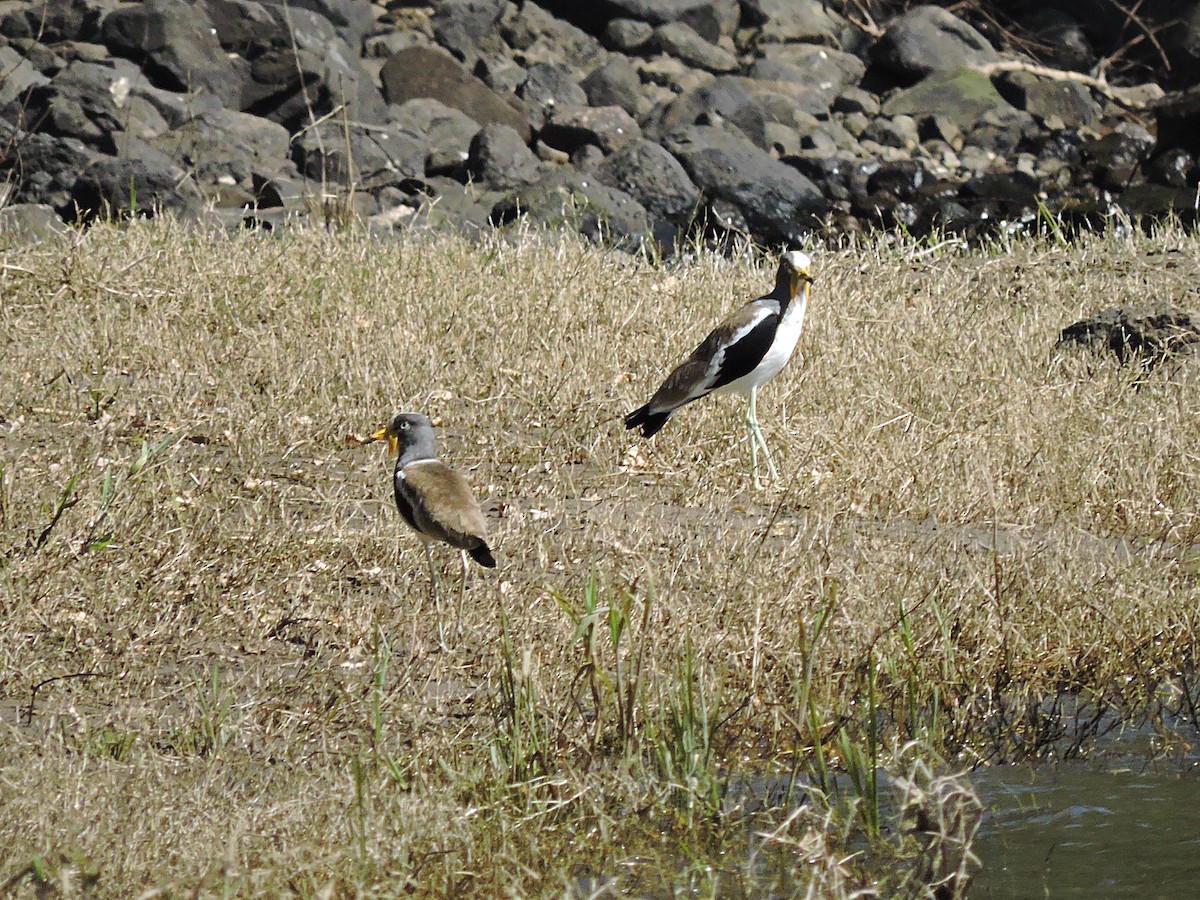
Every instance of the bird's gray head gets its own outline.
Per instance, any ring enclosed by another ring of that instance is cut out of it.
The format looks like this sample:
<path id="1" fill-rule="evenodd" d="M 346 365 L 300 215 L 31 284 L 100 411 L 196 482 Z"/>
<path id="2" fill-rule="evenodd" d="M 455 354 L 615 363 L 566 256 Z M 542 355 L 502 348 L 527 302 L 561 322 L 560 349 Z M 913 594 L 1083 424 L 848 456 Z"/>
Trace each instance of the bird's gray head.
<path id="1" fill-rule="evenodd" d="M 412 461 L 437 458 L 436 441 L 432 422 L 427 416 L 417 413 L 398 412 L 394 415 L 385 427 L 378 430 L 373 436 L 377 440 L 387 439 L 390 455 L 400 454 L 397 463 L 400 467 Z"/>
<path id="2" fill-rule="evenodd" d="M 806 290 L 813 281 L 810 271 L 811 260 L 808 255 L 800 251 L 789 251 L 782 254 L 777 275 L 776 291 L 789 299 L 794 298 L 800 289 L 802 284 Z"/>

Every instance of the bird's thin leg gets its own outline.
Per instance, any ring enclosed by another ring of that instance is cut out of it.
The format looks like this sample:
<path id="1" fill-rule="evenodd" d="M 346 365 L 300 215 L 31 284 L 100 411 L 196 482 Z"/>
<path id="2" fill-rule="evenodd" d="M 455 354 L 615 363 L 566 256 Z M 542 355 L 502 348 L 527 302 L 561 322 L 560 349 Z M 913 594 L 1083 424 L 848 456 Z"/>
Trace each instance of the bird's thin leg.
<path id="1" fill-rule="evenodd" d="M 457 637 L 461 637 L 463 632 L 462 623 L 462 613 L 469 571 L 466 551 L 460 550 L 460 556 L 462 564 L 462 580 L 459 595 L 456 613 L 455 633 Z"/>
<path id="2" fill-rule="evenodd" d="M 760 445 L 767 461 L 769 471 L 773 482 L 778 482 L 778 474 L 770 451 L 761 432 L 756 416 L 756 398 L 757 388 L 753 387 L 751 391 L 747 422 L 751 437 L 752 463 L 754 478 L 756 488 L 760 486 L 757 465 L 757 449 Z"/>
<path id="3" fill-rule="evenodd" d="M 439 645 L 444 649 L 446 649 L 440 600 L 440 585 L 436 574 L 430 542 L 422 540 L 429 567 L 431 582 L 431 589 L 435 605 Z"/>
<path id="4" fill-rule="evenodd" d="M 758 445 L 755 433 L 756 426 L 755 407 L 756 388 L 751 388 L 749 404 L 747 411 L 746 422 L 751 452 L 753 481 L 756 489 L 761 486 L 758 471 Z"/>

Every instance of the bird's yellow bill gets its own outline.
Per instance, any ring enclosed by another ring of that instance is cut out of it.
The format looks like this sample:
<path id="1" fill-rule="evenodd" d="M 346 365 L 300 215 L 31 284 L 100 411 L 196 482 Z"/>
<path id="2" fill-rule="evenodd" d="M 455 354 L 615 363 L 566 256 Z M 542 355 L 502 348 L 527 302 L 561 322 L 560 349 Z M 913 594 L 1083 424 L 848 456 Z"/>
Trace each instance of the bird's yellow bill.
<path id="1" fill-rule="evenodd" d="M 396 455 L 398 447 L 398 437 L 394 435 L 388 434 L 386 426 L 376 431 L 372 436 L 372 440 L 387 440 L 389 455 Z"/>
<path id="2" fill-rule="evenodd" d="M 803 271 L 793 270 L 791 277 L 791 292 L 794 297 L 802 283 L 808 285 L 812 284 L 814 279 L 807 271 Z"/>

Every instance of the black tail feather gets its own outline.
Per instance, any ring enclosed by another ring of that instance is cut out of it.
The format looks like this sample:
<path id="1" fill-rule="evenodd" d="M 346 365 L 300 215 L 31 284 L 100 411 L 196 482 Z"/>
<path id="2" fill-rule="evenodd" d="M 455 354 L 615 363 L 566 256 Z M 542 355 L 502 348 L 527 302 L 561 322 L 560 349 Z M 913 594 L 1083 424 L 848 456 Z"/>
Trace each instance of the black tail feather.
<path id="1" fill-rule="evenodd" d="M 486 543 L 480 543 L 480 545 L 467 551 L 472 558 L 481 565 L 488 568 L 495 568 L 497 564 L 495 559 Z"/>
<path id="2" fill-rule="evenodd" d="M 627 429 L 641 428 L 643 436 L 649 438 L 658 432 L 666 423 L 670 416 L 671 412 L 659 413 L 650 413 L 648 403 L 626 415 L 624 422 Z"/>

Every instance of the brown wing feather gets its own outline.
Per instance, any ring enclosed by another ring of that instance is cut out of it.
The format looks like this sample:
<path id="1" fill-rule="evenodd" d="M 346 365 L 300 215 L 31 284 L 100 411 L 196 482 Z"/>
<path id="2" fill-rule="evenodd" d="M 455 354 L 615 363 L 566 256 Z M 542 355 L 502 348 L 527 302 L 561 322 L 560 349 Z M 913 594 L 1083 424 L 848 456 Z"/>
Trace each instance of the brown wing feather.
<path id="1" fill-rule="evenodd" d="M 406 466 L 397 484 L 397 490 L 403 493 L 410 504 L 417 529 L 428 536 L 457 548 L 470 551 L 487 544 L 486 521 L 468 484 L 460 474 L 439 461 L 424 461 Z"/>
<path id="2" fill-rule="evenodd" d="M 736 311 L 710 333 L 688 358 L 671 372 L 653 396 L 648 405 L 649 409 L 654 412 L 672 410 L 700 398 L 719 385 L 715 377 L 716 373 L 711 371 L 714 359 L 727 345 L 734 335 L 752 330 L 755 323 L 763 318 L 764 310 L 758 301 L 752 301 Z"/>

